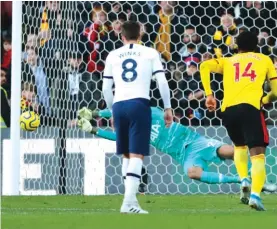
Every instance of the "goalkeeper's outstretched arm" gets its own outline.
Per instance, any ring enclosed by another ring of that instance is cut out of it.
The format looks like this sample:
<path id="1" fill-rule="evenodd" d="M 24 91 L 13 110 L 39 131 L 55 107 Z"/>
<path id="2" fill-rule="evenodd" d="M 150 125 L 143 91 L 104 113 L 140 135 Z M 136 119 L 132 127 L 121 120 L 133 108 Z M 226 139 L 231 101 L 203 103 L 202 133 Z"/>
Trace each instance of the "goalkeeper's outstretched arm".
<path id="1" fill-rule="evenodd" d="M 78 111 L 78 127 L 84 131 L 91 134 L 94 134 L 102 138 L 103 138 L 114 141 L 116 140 L 116 136 L 115 132 L 107 130 L 105 130 L 95 127 L 92 126 L 90 122 L 93 118 L 101 117 L 105 118 L 109 118 L 112 117 L 112 114 L 110 110 L 108 109 L 98 111 L 96 110 L 93 111 L 85 107 L 84 107 Z"/>
<path id="2" fill-rule="evenodd" d="M 91 110 L 85 107 L 84 107 L 79 110 L 78 110 L 77 114 L 79 118 L 84 118 L 90 121 L 91 120 L 94 118 L 100 117 L 107 118 L 111 118 L 112 116 L 112 114 L 110 110 L 108 109 L 98 111 L 96 110 Z"/>
<path id="3" fill-rule="evenodd" d="M 80 118 L 78 121 L 78 127 L 84 131 L 91 134 L 97 135 L 99 137 L 110 140 L 115 141 L 116 139 L 116 133 L 112 131 L 108 130 L 104 130 L 100 128 L 94 127 L 91 125 L 90 121 L 84 118 Z"/>
<path id="4" fill-rule="evenodd" d="M 97 129 L 96 135 L 99 137 L 110 140 L 115 141 L 116 141 L 116 133 L 112 131 L 108 130 L 105 130 L 98 128 Z"/>

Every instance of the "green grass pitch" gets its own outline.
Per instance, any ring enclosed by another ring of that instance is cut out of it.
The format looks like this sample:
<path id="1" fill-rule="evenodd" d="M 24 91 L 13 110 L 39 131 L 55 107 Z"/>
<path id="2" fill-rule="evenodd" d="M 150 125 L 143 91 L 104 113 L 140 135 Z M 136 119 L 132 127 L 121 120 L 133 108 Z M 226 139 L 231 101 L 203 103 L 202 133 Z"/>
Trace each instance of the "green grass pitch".
<path id="1" fill-rule="evenodd" d="M 2 207 L 1 211 L 2 223 L 2 229 L 90 229 L 242 229 L 249 228 L 253 229 L 270 228 L 277 228 L 277 195 L 264 195 L 263 198 L 267 211 L 265 212 L 257 212 L 251 209 L 247 206 L 239 203 L 239 197 L 236 195 L 179 195 L 154 196 L 152 195 L 138 196 L 142 207 L 149 211 L 150 215 L 128 215 L 120 214 L 118 210 L 122 200 L 122 196 L 116 196 L 36 196 L 2 197 Z"/>

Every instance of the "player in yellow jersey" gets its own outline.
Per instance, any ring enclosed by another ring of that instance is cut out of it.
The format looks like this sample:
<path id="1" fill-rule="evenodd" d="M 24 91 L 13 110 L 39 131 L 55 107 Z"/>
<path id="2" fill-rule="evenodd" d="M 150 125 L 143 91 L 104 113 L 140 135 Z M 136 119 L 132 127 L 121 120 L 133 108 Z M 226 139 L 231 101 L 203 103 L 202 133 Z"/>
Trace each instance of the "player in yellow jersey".
<path id="1" fill-rule="evenodd" d="M 210 112 L 216 110 L 216 101 L 213 95 L 210 84 L 210 72 L 223 74 L 224 97 L 221 109 L 222 111 L 222 120 L 229 136 L 235 145 L 234 160 L 237 170 L 241 180 L 241 200 L 244 204 L 248 204 L 257 210 L 265 210 L 260 198 L 260 194 L 266 178 L 265 163 L 265 149 L 269 141 L 268 133 L 262 109 L 262 105 L 274 101 L 277 95 L 277 75 L 273 63 L 269 57 L 255 52 L 257 46 L 258 40 L 257 36 L 250 32 L 243 32 L 237 38 L 237 42 L 239 53 L 231 57 L 227 58 L 212 59 L 202 63 L 200 68 L 201 78 L 206 96 L 206 106 Z M 252 186 L 247 175 L 248 150 L 249 148 L 252 165 L 251 172 Z M 266 80 L 270 81 L 271 92 L 263 97 L 264 93 L 263 86 Z"/>

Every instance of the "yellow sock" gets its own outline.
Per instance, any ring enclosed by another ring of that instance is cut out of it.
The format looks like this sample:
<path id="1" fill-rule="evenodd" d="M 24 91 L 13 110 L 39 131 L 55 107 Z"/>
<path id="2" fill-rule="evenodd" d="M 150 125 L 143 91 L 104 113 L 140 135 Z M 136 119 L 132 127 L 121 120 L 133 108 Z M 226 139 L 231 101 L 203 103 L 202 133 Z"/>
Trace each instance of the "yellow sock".
<path id="1" fill-rule="evenodd" d="M 241 180 L 245 178 L 248 178 L 248 149 L 245 145 L 244 147 L 234 147 L 234 161 L 237 171 L 238 174 Z"/>
<path id="2" fill-rule="evenodd" d="M 265 156 L 264 154 L 260 154 L 251 157 L 252 166 L 251 171 L 252 182 L 251 193 L 253 193 L 259 196 L 264 185 L 266 178 L 265 160 Z"/>

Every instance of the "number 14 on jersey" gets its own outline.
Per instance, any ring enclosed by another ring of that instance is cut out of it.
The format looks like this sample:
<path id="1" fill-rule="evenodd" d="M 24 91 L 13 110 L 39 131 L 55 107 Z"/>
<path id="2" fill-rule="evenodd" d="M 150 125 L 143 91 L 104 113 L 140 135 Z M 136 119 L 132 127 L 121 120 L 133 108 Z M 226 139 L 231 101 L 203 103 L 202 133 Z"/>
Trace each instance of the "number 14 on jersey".
<path id="1" fill-rule="evenodd" d="M 240 63 L 234 63 L 233 65 L 235 68 L 235 80 L 236 82 L 240 81 L 240 78 L 243 77 L 250 77 L 251 82 L 252 81 L 255 81 L 256 75 L 257 77 L 255 70 L 251 70 L 252 64 L 254 63 L 250 62 L 249 62 L 245 68 L 242 74 L 241 73 Z"/>

